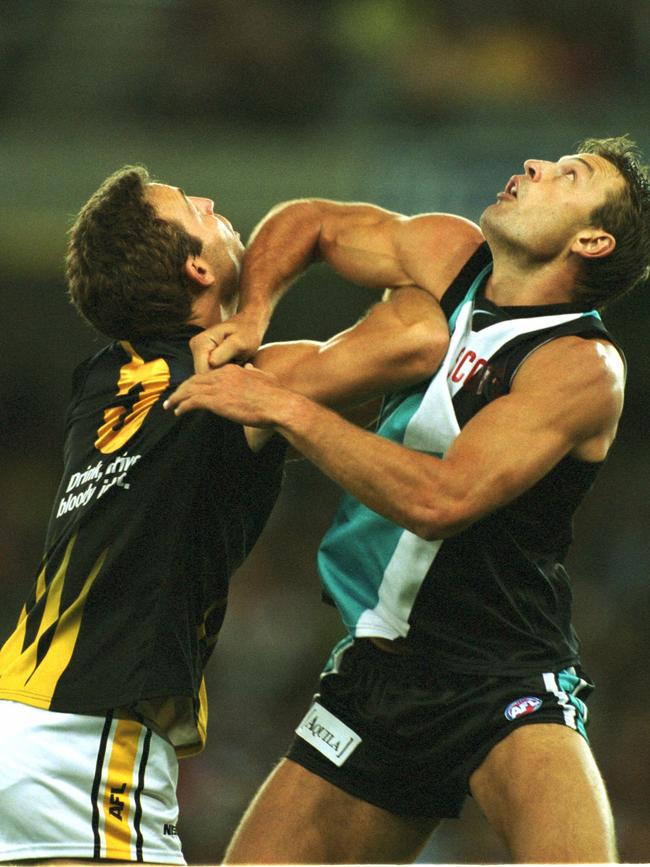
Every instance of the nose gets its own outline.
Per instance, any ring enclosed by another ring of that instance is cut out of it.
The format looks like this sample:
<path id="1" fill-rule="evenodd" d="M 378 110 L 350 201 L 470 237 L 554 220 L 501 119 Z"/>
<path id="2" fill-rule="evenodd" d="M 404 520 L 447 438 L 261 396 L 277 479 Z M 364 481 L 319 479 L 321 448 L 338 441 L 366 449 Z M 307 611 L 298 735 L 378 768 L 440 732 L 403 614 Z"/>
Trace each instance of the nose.
<path id="1" fill-rule="evenodd" d="M 214 204 L 213 200 L 203 197 L 189 196 L 188 198 L 193 202 L 197 209 L 204 213 L 212 215 L 213 213 L 213 208 Z"/>
<path id="2" fill-rule="evenodd" d="M 533 181 L 537 181 L 541 179 L 542 173 L 542 160 L 529 159 L 524 162 L 524 169 L 528 178 Z"/>

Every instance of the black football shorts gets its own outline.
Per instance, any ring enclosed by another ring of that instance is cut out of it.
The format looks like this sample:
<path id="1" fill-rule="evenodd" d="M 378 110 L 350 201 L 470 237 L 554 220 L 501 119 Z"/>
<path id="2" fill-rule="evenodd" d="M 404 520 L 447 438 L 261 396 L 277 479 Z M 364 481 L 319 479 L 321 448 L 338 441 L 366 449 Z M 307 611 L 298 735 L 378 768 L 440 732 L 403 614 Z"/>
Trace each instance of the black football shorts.
<path id="1" fill-rule="evenodd" d="M 576 668 L 521 677 L 498 677 L 440 671 L 414 656 L 399 655 L 377 648 L 370 639 L 346 639 L 337 645 L 321 677 L 320 690 L 299 726 L 287 757 L 354 796 L 399 815 L 412 817 L 457 818 L 469 793 L 468 780 L 492 748 L 518 726 L 539 723 L 555 723 L 570 727 L 586 738 L 587 711 L 583 700 L 594 687 Z"/>

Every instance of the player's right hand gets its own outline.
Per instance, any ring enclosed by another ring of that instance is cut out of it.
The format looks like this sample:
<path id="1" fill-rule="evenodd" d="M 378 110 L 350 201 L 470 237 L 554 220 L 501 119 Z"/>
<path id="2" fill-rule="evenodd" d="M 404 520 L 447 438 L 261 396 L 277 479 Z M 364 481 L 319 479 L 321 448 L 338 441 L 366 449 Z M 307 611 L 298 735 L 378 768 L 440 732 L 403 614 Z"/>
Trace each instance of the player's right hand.
<path id="1" fill-rule="evenodd" d="M 205 409 L 240 423 L 256 427 L 268 427 L 274 424 L 276 411 L 283 400 L 297 395 L 279 384 L 275 376 L 257 369 L 250 363 L 243 367 L 230 364 L 204 374 L 196 374 L 183 382 L 167 399 L 163 405 L 164 409 L 173 411 L 178 416 L 197 409 Z"/>
<path id="2" fill-rule="evenodd" d="M 246 362 L 255 354 L 262 341 L 267 323 L 250 313 L 243 312 L 237 314 L 225 321 L 206 329 L 193 337 L 190 343 L 196 373 L 207 373 L 212 369 L 220 367 L 230 362 Z"/>

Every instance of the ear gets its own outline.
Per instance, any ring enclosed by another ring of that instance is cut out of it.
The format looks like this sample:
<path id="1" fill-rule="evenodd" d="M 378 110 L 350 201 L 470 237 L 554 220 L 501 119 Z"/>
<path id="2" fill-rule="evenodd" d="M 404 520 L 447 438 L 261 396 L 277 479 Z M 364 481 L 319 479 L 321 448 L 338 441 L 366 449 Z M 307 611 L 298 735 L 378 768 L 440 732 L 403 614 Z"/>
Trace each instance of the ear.
<path id="1" fill-rule="evenodd" d="M 186 261 L 184 266 L 186 275 L 194 282 L 204 288 L 211 286 L 215 283 L 215 277 L 207 262 L 200 257 L 195 257 L 189 256 Z"/>
<path id="2" fill-rule="evenodd" d="M 584 258 L 601 258 L 611 254 L 615 248 L 616 242 L 614 236 L 602 229 L 598 228 L 589 228 L 583 230 L 577 234 L 571 246 L 571 251 Z"/>

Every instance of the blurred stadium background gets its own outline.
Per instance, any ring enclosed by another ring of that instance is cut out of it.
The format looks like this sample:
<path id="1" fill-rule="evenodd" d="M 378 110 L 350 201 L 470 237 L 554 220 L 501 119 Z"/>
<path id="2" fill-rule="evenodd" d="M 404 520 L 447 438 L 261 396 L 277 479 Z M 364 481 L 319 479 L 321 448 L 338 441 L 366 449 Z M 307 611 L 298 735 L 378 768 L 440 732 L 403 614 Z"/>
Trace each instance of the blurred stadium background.
<path id="1" fill-rule="evenodd" d="M 72 367 L 102 343 L 78 320 L 63 295 L 62 257 L 70 219 L 108 173 L 126 163 L 142 162 L 159 178 L 211 198 L 245 235 L 275 202 L 299 196 L 368 200 L 399 211 L 451 210 L 475 219 L 526 157 L 557 158 L 584 136 L 629 133 L 650 151 L 650 4 L 645 0 L 545 0 L 243 0 L 4 0 L 0 5 L 0 287 L 3 316 L 0 385 L 0 638 L 8 634 L 31 583 L 60 469 L 62 422 Z M 207 750 L 181 765 L 181 833 L 189 862 L 216 863 L 247 802 L 284 749 L 310 698 L 321 664 L 341 631 L 334 612 L 321 604 L 313 555 L 337 503 L 337 489 L 302 461 L 288 465 L 284 492 L 262 540 L 234 581 L 228 621 L 208 674 L 211 715 Z M 580 512 L 571 564 L 585 665 L 600 686 L 591 703 L 593 745 L 612 794 L 623 861 L 650 862 L 650 700 L 648 695 L 649 509 L 650 450 L 647 446 L 650 314 L 645 292 L 638 292 L 605 318 L 626 349 L 630 365 L 628 396 L 620 436 L 591 499 Z M 373 297 L 318 267 L 280 305 L 269 338 L 325 337 L 355 320 Z M 508 856 L 471 802 L 461 821 L 445 823 L 421 857 L 422 862 L 508 862 Z"/>

